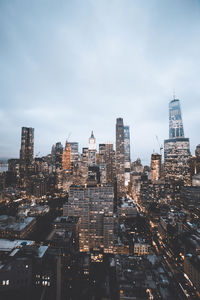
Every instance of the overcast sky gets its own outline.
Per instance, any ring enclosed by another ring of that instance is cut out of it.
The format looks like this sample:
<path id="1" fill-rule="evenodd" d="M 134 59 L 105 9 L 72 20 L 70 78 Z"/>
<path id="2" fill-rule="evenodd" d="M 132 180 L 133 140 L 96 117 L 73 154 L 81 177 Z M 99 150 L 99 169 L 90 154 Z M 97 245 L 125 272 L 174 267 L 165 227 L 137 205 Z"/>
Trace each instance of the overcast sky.
<path id="1" fill-rule="evenodd" d="M 123 117 L 125 124 L 130 125 L 131 135 L 131 151 L 132 161 L 140 156 L 144 163 L 149 163 L 152 150 L 159 151 L 155 135 L 159 137 L 161 144 L 168 135 L 168 104 L 172 97 L 174 88 L 177 97 L 181 102 L 185 136 L 190 138 L 192 154 L 200 139 L 200 0 L 195 0 L 54 0 L 0 0 L 0 157 L 19 157 L 21 126 L 35 127 L 35 153 L 45 154 L 50 153 L 52 144 L 58 141 L 64 143 L 70 132 L 70 141 L 78 141 L 81 147 L 86 146 L 92 129 L 99 144 L 108 141 L 115 142 L 115 125 L 117 117 Z"/>

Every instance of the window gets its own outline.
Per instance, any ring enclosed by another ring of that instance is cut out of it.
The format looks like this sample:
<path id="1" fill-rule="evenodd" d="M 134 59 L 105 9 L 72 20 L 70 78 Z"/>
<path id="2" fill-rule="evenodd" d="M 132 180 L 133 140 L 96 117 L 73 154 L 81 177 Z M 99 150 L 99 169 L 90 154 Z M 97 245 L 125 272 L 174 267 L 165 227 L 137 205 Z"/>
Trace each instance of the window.
<path id="1" fill-rule="evenodd" d="M 8 285 L 9 285 L 9 280 L 3 280 L 2 283 L 3 286 Z"/>

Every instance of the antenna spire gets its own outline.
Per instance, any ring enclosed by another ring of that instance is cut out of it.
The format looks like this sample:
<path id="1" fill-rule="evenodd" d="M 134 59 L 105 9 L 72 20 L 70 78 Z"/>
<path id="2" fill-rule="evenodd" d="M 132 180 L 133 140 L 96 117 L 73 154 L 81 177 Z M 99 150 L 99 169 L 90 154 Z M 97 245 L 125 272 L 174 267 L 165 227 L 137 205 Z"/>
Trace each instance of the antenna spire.
<path id="1" fill-rule="evenodd" d="M 173 90 L 173 100 L 175 100 L 176 99 L 175 88 Z"/>

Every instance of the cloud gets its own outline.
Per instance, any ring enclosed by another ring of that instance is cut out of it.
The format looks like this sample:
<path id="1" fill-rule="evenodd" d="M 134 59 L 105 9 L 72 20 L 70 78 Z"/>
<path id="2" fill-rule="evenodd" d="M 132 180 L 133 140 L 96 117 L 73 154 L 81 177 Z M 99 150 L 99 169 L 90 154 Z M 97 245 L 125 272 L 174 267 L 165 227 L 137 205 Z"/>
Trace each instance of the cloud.
<path id="1" fill-rule="evenodd" d="M 199 141 L 199 119 L 196 112 L 200 110 L 199 93 L 200 10 L 199 1 L 171 0 L 165 2 L 157 0 L 138 0 L 134 1 L 112 0 L 61 1 L 45 0 L 27 1 L 17 0 L 12 2 L 3 0 L 0 5 L 0 63 L 1 69 L 0 80 L 1 124 L 0 135 L 0 156 L 18 156 L 20 144 L 20 134 L 22 125 L 35 127 L 35 152 L 49 153 L 53 143 L 60 141 L 64 143 L 69 133 L 72 132 L 71 139 L 80 142 L 80 147 L 86 146 L 91 130 L 93 129 L 98 142 L 115 141 L 115 119 L 121 115 L 124 119 L 124 123 L 130 125 L 132 139 L 131 144 L 132 159 L 139 157 L 147 161 L 155 147 L 155 135 L 158 135 L 161 142 L 168 137 L 168 104 L 175 88 L 177 97 L 181 100 L 185 132 L 191 139 L 192 152 Z"/>

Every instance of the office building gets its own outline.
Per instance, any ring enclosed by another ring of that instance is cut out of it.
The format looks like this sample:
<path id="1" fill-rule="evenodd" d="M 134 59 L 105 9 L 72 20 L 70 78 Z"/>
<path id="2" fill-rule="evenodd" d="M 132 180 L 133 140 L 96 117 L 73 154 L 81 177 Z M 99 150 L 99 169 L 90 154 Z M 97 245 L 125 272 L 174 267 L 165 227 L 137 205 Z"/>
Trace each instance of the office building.
<path id="1" fill-rule="evenodd" d="M 66 142 L 65 149 L 63 150 L 62 159 L 62 169 L 65 170 L 71 170 L 71 147 L 69 142 L 67 140 Z"/>
<path id="2" fill-rule="evenodd" d="M 189 139 L 184 137 L 184 132 L 182 118 L 181 113 L 180 104 L 178 99 L 175 99 L 170 102 L 169 107 L 169 139 L 164 141 L 164 154 L 165 166 L 164 164 L 165 172 L 165 178 L 175 182 L 181 182 L 186 185 L 191 185 L 191 178 L 189 161 L 190 155 L 190 146 Z"/>
<path id="3" fill-rule="evenodd" d="M 161 162 L 162 156 L 159 154 L 152 154 L 151 157 L 151 179 L 152 181 L 156 181 L 160 179 L 161 177 Z"/>
<path id="4" fill-rule="evenodd" d="M 117 198 L 122 197 L 125 191 L 125 157 L 124 138 L 124 130 L 123 119 L 121 118 L 117 118 L 116 123 L 116 168 L 117 188 Z"/>
<path id="5" fill-rule="evenodd" d="M 111 184 L 113 187 L 114 183 L 114 179 L 116 170 L 115 157 L 115 152 L 113 148 L 113 144 L 111 143 L 106 143 L 105 146 L 105 154 L 106 172 L 106 179 L 107 183 Z"/>
<path id="6" fill-rule="evenodd" d="M 180 101 L 177 99 L 173 99 L 169 104 L 169 139 L 179 138 L 184 137 L 184 132 L 182 118 L 181 112 Z"/>
<path id="7" fill-rule="evenodd" d="M 68 203 L 63 206 L 63 215 L 65 216 L 80 217 L 79 236 L 79 251 L 84 252 L 90 251 L 90 249 L 99 250 L 103 249 L 107 253 L 113 253 L 113 236 L 114 232 L 113 213 L 113 188 L 110 186 L 93 186 L 91 187 L 71 186 L 69 192 L 69 196 Z"/>
<path id="8" fill-rule="evenodd" d="M 130 131 L 129 126 L 124 126 L 124 150 L 125 166 L 125 186 L 129 186 L 128 185 L 130 181 L 130 169 L 131 165 L 130 154 Z"/>
<path id="9" fill-rule="evenodd" d="M 76 164 L 78 162 L 79 158 L 78 143 L 79 142 L 70 142 L 71 152 L 71 162 L 72 164 Z"/>
<path id="10" fill-rule="evenodd" d="M 22 127 L 21 136 L 21 140 L 20 159 L 20 173 L 22 177 L 26 176 L 26 175 L 30 174 L 30 173 L 32 169 L 34 157 L 34 128 Z"/>

